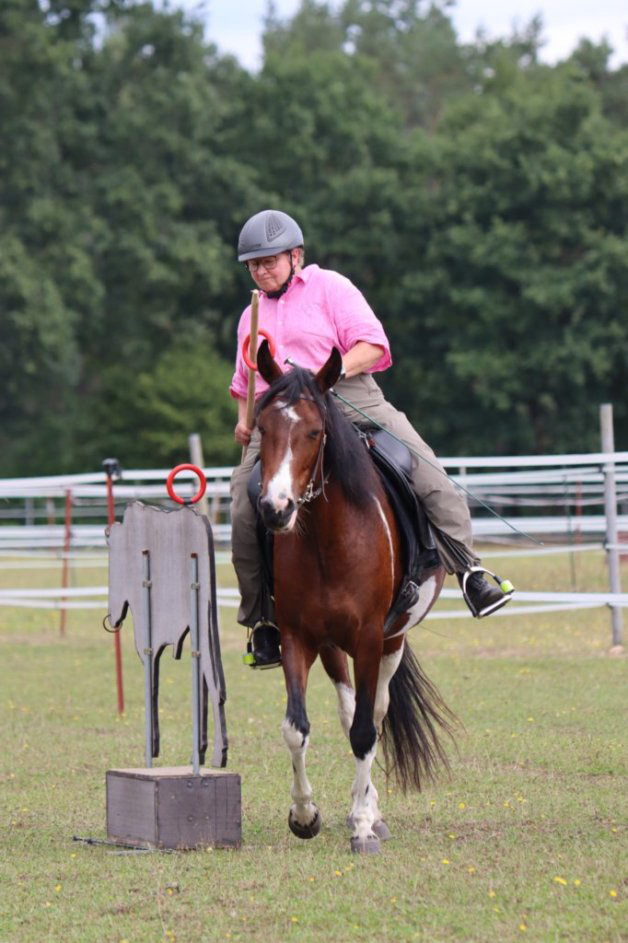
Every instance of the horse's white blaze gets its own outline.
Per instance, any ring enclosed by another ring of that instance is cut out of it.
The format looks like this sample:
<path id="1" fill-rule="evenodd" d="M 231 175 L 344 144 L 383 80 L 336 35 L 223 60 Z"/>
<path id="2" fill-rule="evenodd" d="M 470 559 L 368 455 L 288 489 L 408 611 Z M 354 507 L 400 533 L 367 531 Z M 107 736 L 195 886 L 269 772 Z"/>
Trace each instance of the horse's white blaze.
<path id="1" fill-rule="evenodd" d="M 394 549 L 392 535 L 390 528 L 383 509 L 377 497 L 373 497 L 377 506 L 379 514 L 383 523 L 385 532 L 387 538 L 389 549 L 391 576 L 391 585 L 394 586 L 395 577 L 394 566 L 395 559 L 394 558 Z"/>
<path id="2" fill-rule="evenodd" d="M 284 412 L 284 413 L 292 423 L 297 423 L 300 419 L 300 418 L 295 408 L 284 401 L 278 398 L 275 402 L 275 408 Z"/>
<path id="3" fill-rule="evenodd" d="M 292 450 L 289 442 L 286 451 L 275 474 L 268 484 L 266 491 L 266 496 L 277 510 L 282 510 L 286 508 L 289 500 L 294 500 L 293 493 L 293 487 L 291 467 L 292 463 Z"/>
<path id="4" fill-rule="evenodd" d="M 352 724 L 355 710 L 355 692 L 353 688 L 339 681 L 335 686 L 338 699 L 338 711 L 341 724 L 346 735 L 348 738 L 351 725 Z"/>
<path id="5" fill-rule="evenodd" d="M 293 777 L 293 784 L 291 790 L 291 794 L 294 801 L 291 810 L 294 818 L 299 824 L 309 825 L 315 817 L 317 812 L 315 804 L 311 802 L 312 794 L 312 789 L 306 774 L 305 756 L 310 738 L 304 735 L 285 717 L 282 726 L 282 733 L 292 757 Z"/>
<path id="6" fill-rule="evenodd" d="M 292 423 L 297 423 L 300 417 L 298 415 L 296 411 L 293 406 L 283 405 L 282 408 L 286 416 L 290 419 Z"/>
<path id="7" fill-rule="evenodd" d="M 266 496 L 278 512 L 285 509 L 290 501 L 294 501 L 294 487 L 292 471 L 293 454 L 291 445 L 292 429 L 290 429 L 286 451 L 275 474 L 268 484 L 266 491 Z M 293 426 L 301 419 L 294 408 L 283 401 L 278 399 L 276 407 L 281 410 Z M 297 508 L 284 528 L 289 531 L 294 525 L 297 515 Z"/>

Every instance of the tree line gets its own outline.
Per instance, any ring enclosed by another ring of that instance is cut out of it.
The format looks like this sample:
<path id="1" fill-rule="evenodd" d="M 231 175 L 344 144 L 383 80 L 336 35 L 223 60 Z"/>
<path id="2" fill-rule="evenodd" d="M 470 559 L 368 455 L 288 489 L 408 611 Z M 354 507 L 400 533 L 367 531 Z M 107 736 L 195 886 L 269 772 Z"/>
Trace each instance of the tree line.
<path id="1" fill-rule="evenodd" d="M 551 67 L 538 61 L 543 29 L 537 20 L 508 38 L 461 43 L 442 0 L 347 0 L 339 5 L 303 0 L 296 15 L 283 21 L 270 9 L 265 22 L 263 66 L 254 74 L 217 49 L 193 17 L 129 0 L 2 0 L 0 21 L 0 475 L 88 471 L 113 453 L 128 467 L 155 467 L 186 459 L 188 432 L 201 432 L 208 465 L 237 461 L 232 435 L 236 412 L 228 394 L 238 318 L 253 286 L 234 256 L 239 229 L 248 216 L 271 205 L 295 215 L 306 233 L 306 259 L 344 272 L 363 290 L 391 336 L 395 366 L 380 378 L 386 392 L 441 454 L 499 454 L 598 449 L 598 403 L 615 402 L 617 444 L 628 448 L 628 211 L 628 67 L 610 68 L 610 48 L 583 40 L 569 58 Z"/>

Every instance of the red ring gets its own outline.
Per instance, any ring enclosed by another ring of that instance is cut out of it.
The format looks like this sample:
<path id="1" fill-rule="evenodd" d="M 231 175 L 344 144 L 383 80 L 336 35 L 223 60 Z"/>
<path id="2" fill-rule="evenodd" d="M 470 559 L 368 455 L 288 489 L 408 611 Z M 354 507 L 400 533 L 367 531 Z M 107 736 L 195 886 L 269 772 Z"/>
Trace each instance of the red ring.
<path id="1" fill-rule="evenodd" d="M 257 365 L 252 360 L 249 355 L 250 335 L 249 333 L 244 339 L 242 345 L 242 355 L 245 362 L 248 367 L 253 370 L 257 370 Z M 268 340 L 271 356 L 275 358 L 275 345 L 272 336 L 265 330 L 260 328 L 258 331 L 258 335 L 260 334 Z"/>
<path id="2" fill-rule="evenodd" d="M 171 499 L 177 503 L 185 505 L 197 503 L 204 495 L 206 490 L 206 478 L 202 470 L 197 466 L 193 464 L 180 464 L 173 469 L 168 476 L 166 483 L 166 488 Z M 194 497 L 183 499 L 176 495 L 173 488 L 173 482 L 175 477 L 183 470 L 190 470 L 196 474 L 200 482 L 200 486 L 198 491 Z"/>

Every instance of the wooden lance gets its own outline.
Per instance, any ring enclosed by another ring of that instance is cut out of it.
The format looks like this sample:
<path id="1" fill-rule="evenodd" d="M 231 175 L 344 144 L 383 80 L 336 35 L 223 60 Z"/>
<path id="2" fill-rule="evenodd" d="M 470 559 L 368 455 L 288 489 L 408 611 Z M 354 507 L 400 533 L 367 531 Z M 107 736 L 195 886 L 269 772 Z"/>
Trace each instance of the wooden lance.
<path id="1" fill-rule="evenodd" d="M 252 293 L 250 328 L 249 357 L 255 365 L 257 361 L 258 327 L 259 296 L 259 292 L 256 288 Z M 248 429 L 252 429 L 255 403 L 256 368 L 249 367 L 249 371 L 246 406 L 246 423 Z M 248 446 L 244 445 L 242 451 L 241 461 L 244 460 Z"/>

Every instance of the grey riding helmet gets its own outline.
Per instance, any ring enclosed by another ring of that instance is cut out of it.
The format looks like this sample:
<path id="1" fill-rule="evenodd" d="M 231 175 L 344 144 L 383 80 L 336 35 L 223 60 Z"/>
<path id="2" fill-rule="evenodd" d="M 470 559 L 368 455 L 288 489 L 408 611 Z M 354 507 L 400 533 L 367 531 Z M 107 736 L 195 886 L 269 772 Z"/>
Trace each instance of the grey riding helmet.
<path id="1" fill-rule="evenodd" d="M 269 209 L 260 212 L 251 217 L 244 225 L 240 233 L 238 244 L 238 261 L 243 262 L 276 254 L 303 246 L 304 242 L 302 231 L 294 219 L 284 212 Z"/>

